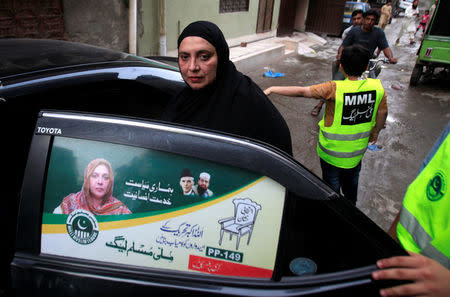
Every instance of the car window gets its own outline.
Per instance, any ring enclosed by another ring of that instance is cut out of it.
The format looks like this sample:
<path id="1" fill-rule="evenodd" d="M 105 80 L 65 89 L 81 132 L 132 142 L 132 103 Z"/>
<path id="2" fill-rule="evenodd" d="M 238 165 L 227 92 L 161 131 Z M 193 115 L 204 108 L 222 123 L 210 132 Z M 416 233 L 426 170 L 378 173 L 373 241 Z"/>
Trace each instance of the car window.
<path id="1" fill-rule="evenodd" d="M 200 288 L 210 293 L 217 293 L 217 287 L 234 295 L 260 295 L 270 289 L 276 295 L 283 295 L 286 289 L 312 290 L 322 292 L 344 288 L 370 283 L 370 275 L 378 258 L 405 253 L 387 234 L 317 177 L 286 154 L 261 143 L 222 133 L 141 119 L 90 113 L 46 110 L 40 112 L 35 124 L 27 161 L 20 198 L 16 250 L 11 267 L 16 267 L 13 281 L 21 287 L 32 287 L 37 278 L 43 281 L 42 286 L 48 286 L 61 277 L 81 291 L 103 285 L 106 277 L 114 288 L 134 286 L 153 291 L 155 282 L 161 292 L 166 292 L 168 283 L 175 290 L 195 292 Z M 52 275 L 41 276 L 47 264 L 52 266 Z M 75 280 L 78 274 L 83 276 L 82 283 Z M 69 286 L 63 286 L 58 289 L 64 293 Z"/>
<path id="2" fill-rule="evenodd" d="M 373 256 L 381 257 L 385 252 L 373 248 L 374 241 L 364 240 L 356 245 L 346 244 L 333 246 L 333 253 L 329 252 L 331 242 L 351 242 L 362 233 L 352 222 L 339 219 L 329 221 L 338 211 L 347 212 L 346 207 L 333 202 L 303 197 L 293 192 L 287 193 L 285 187 L 269 177 L 256 172 L 196 158 L 150 149 L 100 141 L 58 136 L 58 130 L 53 138 L 46 179 L 42 219 L 40 252 L 44 254 L 144 267 L 227 276 L 272 279 L 277 268 L 278 277 L 295 277 L 291 262 L 297 259 L 307 259 L 312 266 L 302 274 L 327 274 L 357 268 L 373 264 Z M 88 180 L 89 164 L 106 161 L 111 167 L 111 175 L 100 186 L 112 188 L 110 205 L 98 209 L 98 213 L 89 212 L 79 199 L 87 194 Z M 37 132 L 50 133 L 50 128 L 39 125 Z M 365 231 L 376 235 L 376 229 L 367 224 Z M 124 209 L 113 209 L 114 202 L 124 204 Z M 370 258 L 361 249 L 373 253 Z M 283 212 L 285 217 L 282 229 Z M 204 179 L 208 181 L 205 188 Z"/>
<path id="3" fill-rule="evenodd" d="M 55 137 L 52 145 L 46 186 L 42 226 L 41 253 L 139 266 L 231 276 L 240 276 L 262 278 L 271 278 L 274 270 L 284 204 L 285 188 L 267 177 L 247 171 L 206 161 L 158 151 L 103 142 L 62 137 Z M 90 197 L 90 201 L 95 201 L 96 190 L 103 194 L 109 186 L 113 191 L 107 193 L 111 198 L 104 207 L 98 208 L 96 213 L 89 212 L 81 197 Z M 108 175 L 106 181 L 92 173 L 88 182 L 86 175 L 92 162 L 100 164 L 110 163 L 112 172 L 102 170 Z M 120 203 L 124 209 L 113 208 Z M 54 214 L 55 209 L 61 214 Z"/>
<path id="4" fill-rule="evenodd" d="M 330 199 L 335 193 L 308 171 L 299 166 L 296 180 L 285 179 L 291 169 L 282 163 L 272 169 L 270 164 L 282 156 L 272 155 L 262 147 L 251 155 L 254 160 L 246 165 L 239 161 L 239 154 L 223 155 L 229 149 L 236 150 L 239 146 L 239 140 L 219 146 L 220 137 L 213 146 L 197 131 L 171 132 L 163 125 L 157 129 L 144 123 L 95 116 L 46 112 L 44 117 L 39 118 L 35 132 L 37 139 L 51 134 L 48 162 L 45 173 L 45 189 L 42 220 L 41 252 L 45 253 L 94 260 L 100 254 L 102 261 L 168 269 L 198 271 L 221 275 L 271 278 L 278 266 L 282 276 L 293 275 L 286 264 L 275 260 L 279 246 L 284 255 L 282 261 L 289 262 L 299 257 L 306 257 L 318 263 L 318 274 L 354 268 L 370 264 L 373 260 L 363 252 L 360 260 L 348 245 L 339 250 L 339 257 L 332 255 L 323 263 L 321 258 L 331 242 L 339 238 L 351 241 L 352 236 L 360 236 L 362 232 L 358 228 L 366 222 L 365 231 L 376 232 L 365 219 L 356 224 L 339 216 L 349 211 L 348 218 L 356 217 L 350 204 Z M 111 200 L 105 209 L 82 205 L 81 197 L 93 197 L 103 190 Z M 77 226 L 77 222 L 71 213 L 80 209 L 92 209 L 93 215 L 84 217 L 86 225 Z M 199 262 L 207 260 L 223 267 L 222 259 L 247 266 L 251 272 L 238 265 L 231 265 L 227 268 L 207 267 Z M 364 240 L 354 248 L 370 249 L 371 241 Z M 103 172 L 96 173 L 95 161 L 102 165 Z M 240 267 L 236 273 L 227 272 L 231 266 Z M 90 233 L 78 235 L 89 224 Z M 379 255 L 385 252 L 371 250 L 372 254 Z M 258 163 L 265 163 L 265 169 L 261 171 Z M 199 260 L 195 265 L 190 262 L 191 257 Z M 95 226 L 102 236 L 97 240 Z M 84 247 L 79 251 L 72 251 L 75 246 Z M 324 235 L 322 239 L 315 238 L 318 232 Z M 154 259 L 140 259 L 143 254 Z M 285 228 L 281 228 L 283 211 Z M 319 222 L 308 225 L 315 217 Z M 56 234 L 67 234 L 62 238 Z"/>

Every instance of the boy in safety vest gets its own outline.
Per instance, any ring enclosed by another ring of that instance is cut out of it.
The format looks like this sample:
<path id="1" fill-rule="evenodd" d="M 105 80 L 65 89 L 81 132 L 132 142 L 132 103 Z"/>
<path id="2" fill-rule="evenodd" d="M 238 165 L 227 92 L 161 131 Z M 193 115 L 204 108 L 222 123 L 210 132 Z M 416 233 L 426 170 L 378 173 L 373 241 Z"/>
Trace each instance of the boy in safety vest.
<path id="1" fill-rule="evenodd" d="M 339 193 L 342 188 L 343 196 L 356 205 L 359 175 L 361 167 L 361 161 L 370 141 L 373 145 L 377 140 L 379 132 L 384 126 L 388 111 L 386 95 L 380 80 L 370 78 L 363 80 L 358 79 L 367 68 L 371 55 L 365 47 L 358 44 L 344 48 L 341 57 L 341 67 L 346 77 L 344 81 L 330 81 L 320 84 L 306 87 L 294 86 L 272 86 L 264 91 L 266 95 L 274 93 L 286 96 L 299 97 L 306 97 L 326 100 L 326 107 L 323 119 L 318 124 L 320 128 L 317 150 L 320 160 L 323 180 Z"/>

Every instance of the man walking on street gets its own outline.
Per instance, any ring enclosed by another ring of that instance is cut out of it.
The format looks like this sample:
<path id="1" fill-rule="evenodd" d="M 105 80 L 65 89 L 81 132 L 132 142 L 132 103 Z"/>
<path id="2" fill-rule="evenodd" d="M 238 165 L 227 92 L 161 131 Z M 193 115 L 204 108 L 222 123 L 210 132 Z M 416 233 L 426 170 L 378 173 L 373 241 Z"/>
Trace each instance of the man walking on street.
<path id="1" fill-rule="evenodd" d="M 418 4 L 418 0 L 414 0 L 413 4 L 405 10 L 405 15 L 402 21 L 402 25 L 398 34 L 397 41 L 396 39 L 395 45 L 399 45 L 400 41 L 400 40 L 405 32 L 406 32 L 409 38 L 409 43 L 412 44 L 414 43 L 415 28 L 415 20 L 419 15 Z"/>
<path id="2" fill-rule="evenodd" d="M 378 24 L 379 27 L 384 30 L 386 25 L 388 24 L 392 14 L 392 1 L 390 0 L 388 0 L 386 4 L 382 6 L 381 11 L 381 15 Z"/>

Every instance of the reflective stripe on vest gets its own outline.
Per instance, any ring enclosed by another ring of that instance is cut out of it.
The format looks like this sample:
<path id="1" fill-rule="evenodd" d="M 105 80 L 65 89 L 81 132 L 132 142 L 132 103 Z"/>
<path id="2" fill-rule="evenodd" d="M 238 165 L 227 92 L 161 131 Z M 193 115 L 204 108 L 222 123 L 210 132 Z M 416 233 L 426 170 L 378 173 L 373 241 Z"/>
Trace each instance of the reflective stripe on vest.
<path id="1" fill-rule="evenodd" d="M 324 122 L 324 117 L 319 123 L 320 129 L 317 150 L 319 157 L 328 163 L 341 168 L 352 168 L 358 165 L 367 148 L 369 137 L 372 129 L 375 125 L 377 111 L 384 94 L 384 89 L 378 79 L 371 79 L 356 81 L 352 81 L 347 79 L 343 81 L 336 81 L 335 108 L 334 119 L 331 127 L 325 127 Z"/>
<path id="2" fill-rule="evenodd" d="M 332 140 L 356 140 L 364 138 L 369 137 L 371 132 L 369 132 L 371 131 L 354 134 L 346 135 L 348 134 L 336 134 L 330 133 L 323 131 L 321 131 L 325 138 Z"/>
<path id="3" fill-rule="evenodd" d="M 450 136 L 448 134 L 430 161 L 414 181 L 409 186 L 405 196 L 399 222 L 397 226 L 397 235 L 404 248 L 411 251 L 423 254 L 434 259 L 446 267 L 450 269 L 450 209 L 449 180 L 448 175 L 450 172 Z"/>
<path id="4" fill-rule="evenodd" d="M 326 153 L 333 156 L 340 158 L 348 158 L 357 157 L 364 154 L 367 149 L 367 147 L 363 148 L 363 149 L 351 152 L 338 152 L 329 150 L 322 146 L 320 142 L 318 142 L 318 145 L 321 150 Z"/>

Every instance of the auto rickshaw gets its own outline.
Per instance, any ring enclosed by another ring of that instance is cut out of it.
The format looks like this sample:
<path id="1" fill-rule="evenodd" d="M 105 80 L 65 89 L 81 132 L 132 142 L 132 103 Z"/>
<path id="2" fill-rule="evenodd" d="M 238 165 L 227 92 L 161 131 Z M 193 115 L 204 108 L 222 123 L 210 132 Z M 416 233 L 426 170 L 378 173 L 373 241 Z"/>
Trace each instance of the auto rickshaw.
<path id="1" fill-rule="evenodd" d="M 450 12 L 450 1 L 444 1 L 440 0 L 437 1 L 435 10 L 430 22 L 426 29 L 424 37 L 417 53 L 418 57 L 410 78 L 410 85 L 414 86 L 418 84 L 422 76 L 430 77 L 433 75 L 435 68 L 445 68 L 439 73 L 446 77 L 450 77 L 450 18 L 448 17 Z"/>

